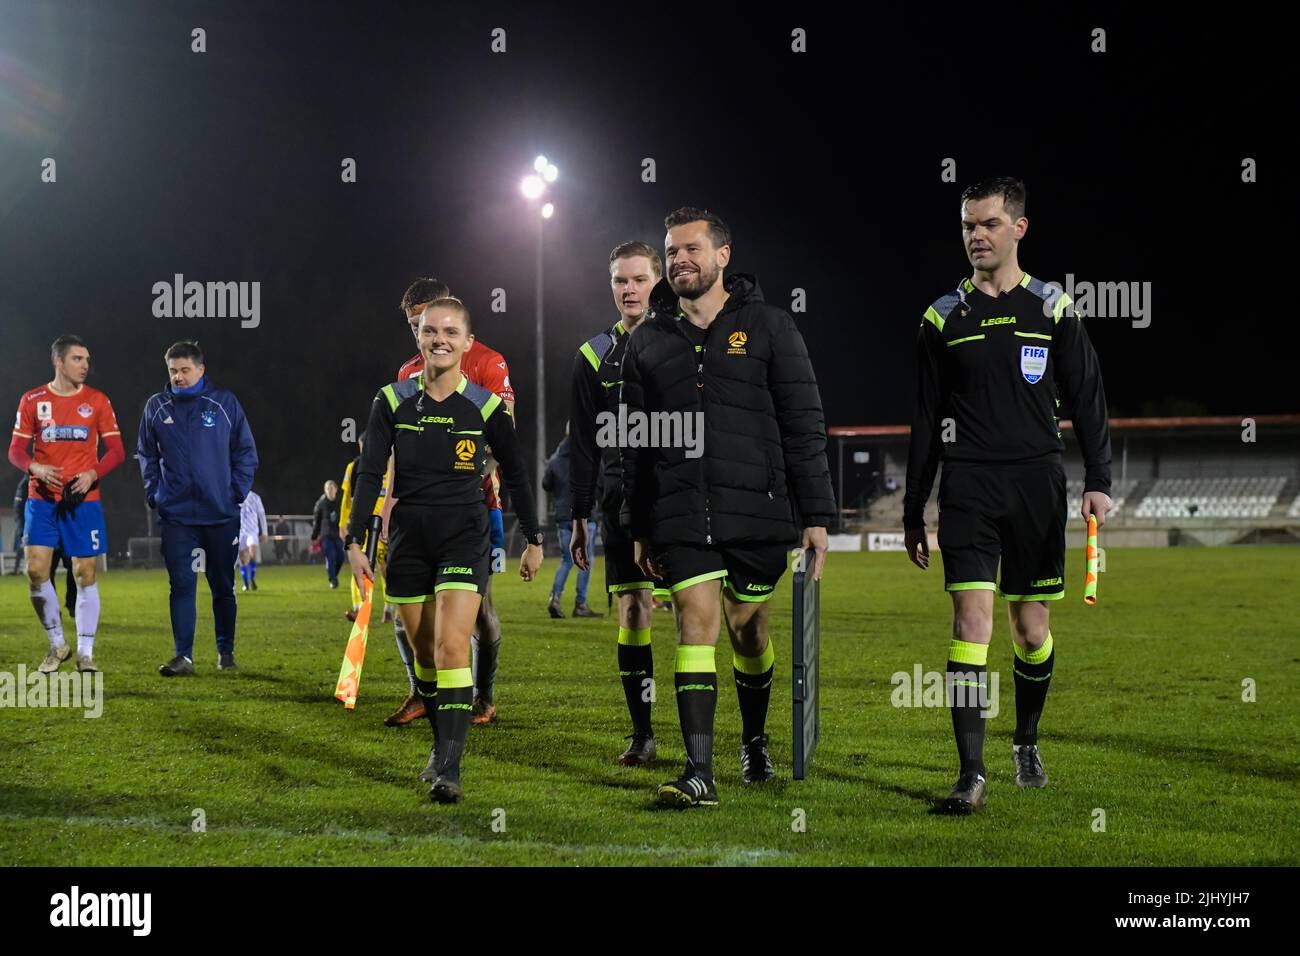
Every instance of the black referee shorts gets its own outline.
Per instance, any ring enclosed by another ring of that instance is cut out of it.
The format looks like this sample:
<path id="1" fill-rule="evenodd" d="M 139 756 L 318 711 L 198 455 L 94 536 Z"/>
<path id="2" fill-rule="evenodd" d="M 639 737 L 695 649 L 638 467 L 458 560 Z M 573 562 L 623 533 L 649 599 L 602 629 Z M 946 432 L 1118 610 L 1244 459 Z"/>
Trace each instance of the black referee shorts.
<path id="1" fill-rule="evenodd" d="M 390 517 L 389 540 L 389 558 L 386 573 L 387 599 L 393 603 L 419 603 L 433 600 L 438 592 L 451 589 L 470 590 L 482 594 L 486 591 L 490 561 L 490 532 L 486 506 L 481 504 L 470 506 L 412 506 L 399 501 Z"/>
<path id="2" fill-rule="evenodd" d="M 938 540 L 943 562 L 946 590 L 996 590 L 1008 601 L 1057 600 L 1064 597 L 1065 533 L 1067 515 L 1066 480 L 1060 460 L 1011 465 L 944 462 L 940 484 Z"/>
<path id="3" fill-rule="evenodd" d="M 721 579 L 724 587 L 735 599 L 759 603 L 768 600 L 774 592 L 777 583 L 787 568 L 793 547 L 785 545 L 759 544 L 742 546 L 710 546 L 668 545 L 657 548 L 654 553 L 664 574 L 664 585 L 673 593 L 704 581 Z"/>
<path id="4" fill-rule="evenodd" d="M 601 531 L 604 553 L 604 566 L 607 591 L 614 594 L 655 588 L 655 582 L 636 565 L 634 559 L 634 542 L 627 528 L 620 525 L 616 514 L 611 517 L 606 511 L 602 516 Z"/>

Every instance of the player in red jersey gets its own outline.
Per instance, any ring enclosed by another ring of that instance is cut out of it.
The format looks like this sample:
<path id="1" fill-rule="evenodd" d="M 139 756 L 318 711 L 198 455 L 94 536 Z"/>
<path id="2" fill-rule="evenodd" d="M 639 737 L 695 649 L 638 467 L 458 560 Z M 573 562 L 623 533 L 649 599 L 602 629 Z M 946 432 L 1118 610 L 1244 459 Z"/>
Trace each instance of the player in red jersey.
<path id="1" fill-rule="evenodd" d="M 490 577 L 479 608 L 473 643 L 475 683 L 472 724 L 487 724 L 496 718 L 497 711 L 493 701 L 494 681 L 497 670 L 501 632 L 499 619 L 493 603 Z M 498 395 L 513 414 L 515 399 L 506 362 L 501 354 L 475 338 L 462 356 L 461 369 L 468 379 Z M 450 295 L 449 287 L 435 279 L 422 278 L 415 281 L 404 294 L 401 307 L 417 341 L 420 318 L 429 302 Z M 484 496 L 489 510 L 493 572 L 504 567 L 504 533 L 494 460 L 490 460 L 489 472 L 483 479 Z M 415 692 L 413 654 L 399 642 L 412 690 L 386 722 L 389 726 L 400 726 L 424 715 L 423 701 Z M 422 374 L 425 358 L 418 352 L 398 369 L 398 382 Z M 395 501 L 391 496 L 385 503 L 384 526 L 386 538 L 388 516 Z"/>
<path id="2" fill-rule="evenodd" d="M 49 649 L 38 670 L 52 673 L 73 651 L 64 638 L 60 605 L 50 579 L 52 557 L 56 546 L 71 558 L 78 591 L 75 611 L 78 671 L 94 673 L 93 646 L 100 610 L 95 561 L 108 548 L 98 483 L 126 458 L 113 408 L 105 393 L 84 384 L 89 372 L 89 352 L 83 340 L 73 335 L 62 335 L 50 346 L 55 379 L 21 396 L 8 455 L 10 463 L 31 476 L 25 514 L 25 554 L 32 604 L 49 640 Z M 99 439 L 104 439 L 105 456 L 98 458 Z"/>

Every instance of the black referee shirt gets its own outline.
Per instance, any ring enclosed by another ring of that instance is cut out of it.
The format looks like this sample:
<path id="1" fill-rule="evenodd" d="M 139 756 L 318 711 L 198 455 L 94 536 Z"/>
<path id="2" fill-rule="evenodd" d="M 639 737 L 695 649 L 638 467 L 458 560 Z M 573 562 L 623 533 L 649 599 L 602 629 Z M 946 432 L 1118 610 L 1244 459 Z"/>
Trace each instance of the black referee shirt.
<path id="1" fill-rule="evenodd" d="M 918 375 L 904 502 L 904 527 L 910 529 L 924 527 L 923 513 L 940 460 L 991 463 L 1031 462 L 1059 456 L 1064 446 L 1058 424 L 1063 402 L 1085 459 L 1085 491 L 1110 492 L 1111 457 L 1107 411 L 1099 363 L 1085 330 L 1067 297 L 1026 274 L 1017 287 L 996 297 L 983 293 L 968 279 L 925 311 L 916 346 Z"/>
<path id="2" fill-rule="evenodd" d="M 524 535 L 530 537 L 539 531 L 534 498 L 527 480 L 509 410 L 498 396 L 462 376 L 458 390 L 439 402 L 423 392 L 423 374 L 381 388 L 373 403 L 359 465 L 354 472 L 354 500 L 347 533 L 363 540 L 391 451 L 394 459 L 394 498 L 406 505 L 484 507 L 482 484 L 489 447 L 500 465 L 505 485 L 511 493 Z"/>
<path id="3" fill-rule="evenodd" d="M 592 514 L 596 495 L 600 492 L 602 509 L 613 522 L 617 523 L 621 492 L 622 467 L 618 447 L 600 449 L 597 444 L 598 427 L 597 416 L 605 410 L 617 416 L 623 376 L 622 361 L 629 335 L 620 319 L 612 327 L 589 340 L 579 348 L 573 369 L 571 394 L 569 483 L 572 500 L 572 515 L 586 518 Z M 604 463 L 604 491 L 595 488 L 601 459 Z M 570 515 L 561 516 L 557 511 L 557 519 L 570 519 Z"/>

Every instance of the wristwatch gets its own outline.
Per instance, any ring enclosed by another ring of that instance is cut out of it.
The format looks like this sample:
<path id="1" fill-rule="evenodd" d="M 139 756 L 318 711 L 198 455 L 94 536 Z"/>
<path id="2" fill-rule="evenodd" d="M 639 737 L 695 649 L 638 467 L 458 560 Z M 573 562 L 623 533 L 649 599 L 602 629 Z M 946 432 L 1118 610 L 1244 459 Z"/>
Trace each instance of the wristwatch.
<path id="1" fill-rule="evenodd" d="M 346 549 L 353 544 L 356 544 L 364 549 L 364 541 L 350 534 L 347 534 L 344 539 L 344 548 Z"/>
<path id="2" fill-rule="evenodd" d="M 542 546 L 545 539 L 544 532 L 539 531 L 531 535 L 525 535 L 526 542 L 531 545 Z"/>

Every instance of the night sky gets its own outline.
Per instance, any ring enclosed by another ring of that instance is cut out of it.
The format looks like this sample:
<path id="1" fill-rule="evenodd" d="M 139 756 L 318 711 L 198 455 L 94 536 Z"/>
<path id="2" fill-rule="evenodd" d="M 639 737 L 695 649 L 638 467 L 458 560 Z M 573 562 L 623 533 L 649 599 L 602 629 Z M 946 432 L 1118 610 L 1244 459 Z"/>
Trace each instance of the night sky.
<path id="1" fill-rule="evenodd" d="M 538 214 L 518 188 L 538 152 L 560 167 L 545 244 L 548 446 L 562 434 L 575 348 L 615 319 L 605 263 L 611 247 L 632 237 L 663 247 L 662 216 L 682 204 L 706 206 L 727 220 L 736 238 L 731 270 L 755 274 L 768 300 L 790 307 L 792 289 L 806 290 L 807 311 L 796 315 L 818 372 L 829 425 L 891 424 L 910 418 L 914 335 L 923 309 L 970 273 L 960 242 L 958 193 L 973 180 L 1007 172 L 1028 182 L 1030 227 L 1019 262 L 1038 278 L 1152 283 L 1152 325 L 1137 330 L 1125 319 L 1090 319 L 1113 415 L 1295 412 L 1292 284 L 1297 196 L 1281 129 L 1294 123 L 1293 85 L 1278 76 L 1287 61 L 1261 41 L 1279 28 L 1263 22 L 1134 22 L 1117 13 L 1029 12 L 984 5 L 952 14 L 926 4 L 852 20 L 801 5 L 780 15 L 692 5 L 509 5 L 225 3 L 0 3 L 0 402 L 50 379 L 48 343 L 66 331 L 88 339 L 94 384 L 112 398 L 130 451 L 145 399 L 165 385 L 163 351 L 174 340 L 197 336 L 208 357 L 208 376 L 239 395 L 263 458 L 255 486 L 271 512 L 304 512 L 352 456 L 341 440 L 343 418 L 364 420 L 372 395 L 415 350 L 398 301 L 414 277 L 436 275 L 470 306 L 478 337 L 508 357 L 526 446 L 535 442 L 534 293 Z M 246 330 L 236 318 L 155 318 L 152 286 L 178 273 L 197 281 L 260 281 L 261 326 Z M 145 526 L 137 468 L 130 460 L 103 488 L 114 551 Z M 1258 183 L 1242 183 L 1242 158 L 1258 160 Z M 793 28 L 806 28 L 808 53 L 790 51 Z M 1106 53 L 1091 53 L 1092 28 L 1106 28 Z M 492 28 L 506 29 L 506 53 L 491 52 Z M 356 159 L 357 183 L 341 182 L 343 158 Z M 57 160 L 57 182 L 41 182 L 43 158 Z M 193 28 L 205 28 L 207 53 L 191 52 Z M 489 311 L 494 288 L 506 290 L 506 313 Z M 941 181 L 943 159 L 956 159 L 956 183 Z M 644 158 L 655 159 L 657 182 L 641 181 Z"/>

